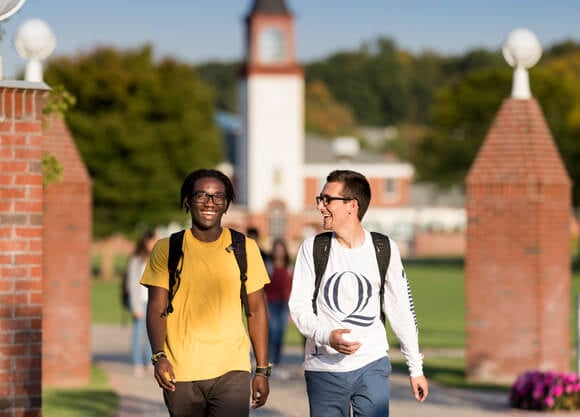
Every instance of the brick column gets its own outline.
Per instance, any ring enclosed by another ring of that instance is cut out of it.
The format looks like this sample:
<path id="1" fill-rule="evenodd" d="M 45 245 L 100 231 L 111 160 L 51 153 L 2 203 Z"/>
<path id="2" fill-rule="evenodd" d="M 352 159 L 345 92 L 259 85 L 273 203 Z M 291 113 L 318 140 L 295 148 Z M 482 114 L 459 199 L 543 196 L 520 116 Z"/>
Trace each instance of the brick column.
<path id="1" fill-rule="evenodd" d="M 42 177 L 42 102 L 47 90 L 46 84 L 12 81 L 0 81 L 0 417 L 41 416 L 41 410 L 42 284 L 43 202 Z"/>
<path id="2" fill-rule="evenodd" d="M 63 168 L 63 176 L 61 181 L 48 185 L 44 190 L 44 266 L 43 289 L 44 296 L 43 315 L 43 386 L 57 387 L 84 385 L 90 381 L 91 359 L 90 330 L 91 323 L 90 270 L 92 207 L 90 178 L 68 128 L 63 119 L 55 115 L 51 117 L 45 127 L 43 149 L 57 159 Z"/>
<path id="3" fill-rule="evenodd" d="M 467 177 L 467 199 L 466 206 L 468 218 L 466 252 L 467 377 L 472 380 L 495 382 L 512 382 L 519 373 L 529 369 L 569 371 L 571 356 L 570 320 L 571 281 L 570 248 L 571 183 L 536 99 L 509 99 L 504 101 Z"/>

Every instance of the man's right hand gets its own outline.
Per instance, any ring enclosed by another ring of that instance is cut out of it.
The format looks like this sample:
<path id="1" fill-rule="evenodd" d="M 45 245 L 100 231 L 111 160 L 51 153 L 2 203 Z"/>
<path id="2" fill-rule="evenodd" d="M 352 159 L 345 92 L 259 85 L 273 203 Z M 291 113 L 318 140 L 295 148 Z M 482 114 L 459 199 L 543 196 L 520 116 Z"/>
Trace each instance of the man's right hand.
<path id="1" fill-rule="evenodd" d="M 357 341 L 349 341 L 345 339 L 344 334 L 349 334 L 351 329 L 334 329 L 330 334 L 329 338 L 329 342 L 330 346 L 340 353 L 348 355 L 355 353 L 360 347 L 361 343 Z"/>
<path id="2" fill-rule="evenodd" d="M 160 387 L 165 390 L 171 391 L 175 391 L 175 377 L 172 366 L 168 359 L 163 357 L 156 362 L 154 370 L 154 375 Z"/>

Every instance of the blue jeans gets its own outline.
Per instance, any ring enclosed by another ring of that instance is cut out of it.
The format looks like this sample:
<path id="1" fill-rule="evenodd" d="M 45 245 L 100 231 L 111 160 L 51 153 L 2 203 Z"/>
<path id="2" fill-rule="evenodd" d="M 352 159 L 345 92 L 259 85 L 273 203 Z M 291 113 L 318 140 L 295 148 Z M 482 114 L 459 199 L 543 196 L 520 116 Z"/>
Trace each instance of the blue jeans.
<path id="1" fill-rule="evenodd" d="M 132 343 L 132 361 L 134 366 L 142 366 L 150 363 L 150 359 L 152 354 L 151 346 L 147 337 L 146 320 L 146 313 L 139 319 L 135 319 L 133 316 Z M 141 311 L 146 312 L 146 304 L 142 310 Z"/>
<path id="2" fill-rule="evenodd" d="M 354 417 L 388 417 L 389 413 L 390 381 L 391 364 L 386 356 L 359 369 L 348 372 L 328 372 L 306 371 L 305 376 L 311 416 L 322 417 L 349 417 L 351 405 Z"/>
<path id="3" fill-rule="evenodd" d="M 280 364 L 284 336 L 288 321 L 288 304 L 281 301 L 274 302 L 268 302 L 268 308 L 269 318 L 268 322 L 269 332 L 268 355 L 269 362 L 276 364 Z"/>

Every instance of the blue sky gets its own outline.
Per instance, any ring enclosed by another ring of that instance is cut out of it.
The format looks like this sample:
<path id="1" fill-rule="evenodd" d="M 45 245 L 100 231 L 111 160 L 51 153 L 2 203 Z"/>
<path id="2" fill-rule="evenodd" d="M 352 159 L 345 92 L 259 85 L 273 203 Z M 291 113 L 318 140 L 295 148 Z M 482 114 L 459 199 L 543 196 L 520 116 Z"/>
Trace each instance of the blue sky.
<path id="1" fill-rule="evenodd" d="M 338 50 L 358 48 L 362 42 L 381 36 L 392 38 L 398 46 L 416 53 L 428 49 L 445 54 L 458 54 L 477 47 L 499 49 L 509 32 L 517 28 L 526 28 L 534 32 L 544 48 L 567 38 L 580 42 L 580 0 L 574 0 L 359 0 L 285 0 L 295 16 L 298 58 L 304 62 L 325 57 Z M 18 70 L 24 68 L 24 61 L 16 54 L 12 39 L 21 23 L 32 18 L 42 19 L 50 25 L 57 39 L 57 45 L 54 55 L 70 55 L 82 51 L 89 51 L 97 45 L 109 45 L 123 48 L 140 46 L 147 42 L 152 43 L 157 56 L 169 55 L 185 62 L 196 63 L 211 59 L 224 60 L 240 60 L 243 53 L 243 20 L 253 0 L 26 0 L 19 11 L 2 24 L 5 34 L 0 46 L 0 54 L 3 58 L 5 78 L 14 78 Z"/>

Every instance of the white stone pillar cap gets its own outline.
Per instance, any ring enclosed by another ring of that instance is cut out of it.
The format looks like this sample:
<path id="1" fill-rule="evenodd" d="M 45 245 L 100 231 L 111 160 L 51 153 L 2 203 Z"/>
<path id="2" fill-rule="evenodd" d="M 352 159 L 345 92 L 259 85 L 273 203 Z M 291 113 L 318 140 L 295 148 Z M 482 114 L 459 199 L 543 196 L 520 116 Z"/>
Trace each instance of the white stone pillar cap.
<path id="1" fill-rule="evenodd" d="M 509 65 L 515 68 L 512 89 L 511 97 L 517 99 L 528 99 L 532 97 L 529 83 L 528 70 L 538 62 L 542 54 L 542 48 L 536 36 L 530 30 L 521 28 L 513 31 L 508 35 L 502 49 L 503 57 Z"/>
<path id="2" fill-rule="evenodd" d="M 14 45 L 19 55 L 25 59 L 29 60 L 26 70 L 26 81 L 33 81 L 38 82 L 43 80 L 41 60 L 46 59 L 54 50 L 56 46 L 56 39 L 49 25 L 41 19 L 29 19 L 22 23 L 15 34 L 13 40 Z"/>

